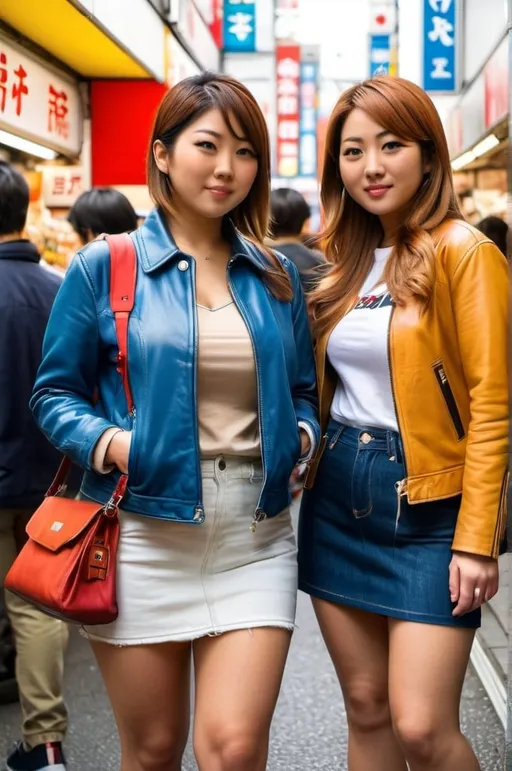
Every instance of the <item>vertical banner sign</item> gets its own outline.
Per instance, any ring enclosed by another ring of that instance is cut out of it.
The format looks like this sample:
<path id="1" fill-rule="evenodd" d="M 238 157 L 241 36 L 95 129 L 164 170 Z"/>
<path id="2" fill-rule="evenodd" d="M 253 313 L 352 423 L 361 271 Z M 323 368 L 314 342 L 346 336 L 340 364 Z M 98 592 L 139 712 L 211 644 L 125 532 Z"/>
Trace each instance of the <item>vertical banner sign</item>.
<path id="1" fill-rule="evenodd" d="M 293 44 L 277 45 L 276 52 L 277 119 L 277 172 L 280 177 L 297 177 L 299 170 L 299 138 L 300 110 L 299 106 L 300 94 L 300 46 Z"/>
<path id="2" fill-rule="evenodd" d="M 240 52 L 251 53 L 256 51 L 256 0 L 224 0 L 223 27 L 223 33 L 224 51 L 228 53 L 236 53 Z"/>
<path id="3" fill-rule="evenodd" d="M 219 50 L 223 50 L 223 0 L 211 0 L 211 9 L 212 13 L 209 25 L 212 36 Z"/>
<path id="4" fill-rule="evenodd" d="M 300 163 L 300 176 L 316 178 L 317 164 L 317 123 L 318 115 L 317 111 L 318 97 L 318 62 L 302 62 L 300 70 L 300 149 L 299 153 Z"/>
<path id="5" fill-rule="evenodd" d="M 390 35 L 384 34 L 379 34 L 375 35 L 370 35 L 370 77 L 374 77 L 382 75 L 389 75 L 391 63 L 391 48 Z"/>
<path id="6" fill-rule="evenodd" d="M 458 49 L 457 26 L 457 0 L 424 0 L 423 59 L 423 87 L 427 92 L 452 93 L 457 90 L 457 65 Z"/>

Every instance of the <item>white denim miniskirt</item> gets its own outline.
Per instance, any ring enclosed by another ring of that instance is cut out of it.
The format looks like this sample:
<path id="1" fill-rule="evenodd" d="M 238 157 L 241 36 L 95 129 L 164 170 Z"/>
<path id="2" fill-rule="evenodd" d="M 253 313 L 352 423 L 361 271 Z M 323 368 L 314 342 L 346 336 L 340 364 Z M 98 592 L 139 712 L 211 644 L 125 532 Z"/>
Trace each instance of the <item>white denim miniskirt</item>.
<path id="1" fill-rule="evenodd" d="M 88 639 L 119 645 L 151 644 L 172 641 L 185 641 L 238 629 L 269 627 L 294 628 L 297 596 L 297 557 L 295 537 L 289 508 L 273 518 L 258 523 L 254 531 L 251 526 L 263 482 L 262 462 L 247 462 L 242 458 L 219 457 L 201 462 L 205 521 L 199 525 L 154 519 L 124 511 L 120 512 L 120 539 L 118 553 L 117 582 L 118 618 L 111 624 L 82 627 L 82 632 Z"/>

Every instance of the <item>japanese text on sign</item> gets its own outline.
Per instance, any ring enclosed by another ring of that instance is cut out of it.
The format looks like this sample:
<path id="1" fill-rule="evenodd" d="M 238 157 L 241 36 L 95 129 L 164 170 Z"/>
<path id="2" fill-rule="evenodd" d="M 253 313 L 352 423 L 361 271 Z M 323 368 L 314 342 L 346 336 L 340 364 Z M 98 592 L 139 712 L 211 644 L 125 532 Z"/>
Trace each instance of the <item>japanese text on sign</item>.
<path id="1" fill-rule="evenodd" d="M 277 90 L 277 172 L 280 177 L 294 177 L 298 175 L 299 167 L 299 153 L 300 119 L 299 107 L 300 101 L 300 47 L 296 45 L 278 45 L 276 60 Z"/>
<path id="2" fill-rule="evenodd" d="M 440 92 L 452 92 L 456 90 L 457 51 L 457 0 L 424 0 L 424 46 L 423 69 L 423 86 L 427 91 Z"/>
<path id="3" fill-rule="evenodd" d="M 21 51 L 0 39 L 0 125 L 7 130 L 65 152 L 79 153 L 81 140 L 81 113 L 79 92 L 76 85 L 44 67 Z"/>

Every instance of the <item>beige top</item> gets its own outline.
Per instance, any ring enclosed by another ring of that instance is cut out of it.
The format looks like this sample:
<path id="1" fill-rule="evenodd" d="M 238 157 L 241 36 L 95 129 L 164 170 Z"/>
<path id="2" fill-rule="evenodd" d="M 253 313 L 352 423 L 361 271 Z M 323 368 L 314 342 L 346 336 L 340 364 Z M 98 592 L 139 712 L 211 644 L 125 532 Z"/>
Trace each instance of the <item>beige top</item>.
<path id="1" fill-rule="evenodd" d="M 255 458 L 261 456 L 258 413 L 257 378 L 252 344 L 246 325 L 233 301 L 213 310 L 198 304 L 198 361 L 197 366 L 198 388 L 198 419 L 200 452 L 201 458 L 211 458 L 221 454 Z"/>

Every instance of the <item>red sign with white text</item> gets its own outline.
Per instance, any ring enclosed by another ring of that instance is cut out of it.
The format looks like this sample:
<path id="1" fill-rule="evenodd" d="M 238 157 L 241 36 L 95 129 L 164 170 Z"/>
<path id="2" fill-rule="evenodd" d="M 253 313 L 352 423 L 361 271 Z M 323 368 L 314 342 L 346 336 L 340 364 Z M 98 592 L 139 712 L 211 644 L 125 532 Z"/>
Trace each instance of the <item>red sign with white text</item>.
<path id="1" fill-rule="evenodd" d="M 278 44 L 276 50 L 276 79 L 277 101 L 277 175 L 283 177 L 294 177 L 298 175 L 299 169 L 300 109 L 300 45 L 282 45 Z"/>
<path id="2" fill-rule="evenodd" d="M 81 146 L 81 133 L 82 127 L 81 102 L 77 84 L 59 75 L 53 70 L 47 69 L 31 58 L 22 50 L 0 39 L 0 128 L 15 134 L 29 139 L 67 154 L 78 154 Z"/>

